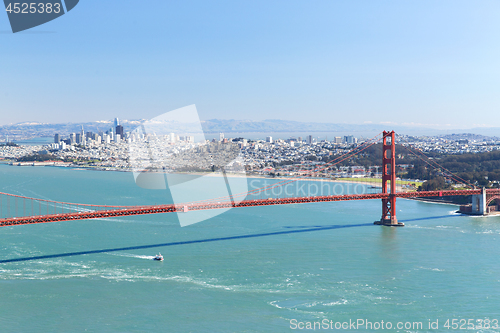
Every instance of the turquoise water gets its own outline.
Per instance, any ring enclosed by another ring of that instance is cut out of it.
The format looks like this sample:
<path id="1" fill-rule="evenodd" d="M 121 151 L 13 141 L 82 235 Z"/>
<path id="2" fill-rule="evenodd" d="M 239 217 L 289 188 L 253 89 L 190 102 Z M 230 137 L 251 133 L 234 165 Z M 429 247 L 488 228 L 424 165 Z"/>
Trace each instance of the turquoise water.
<path id="1" fill-rule="evenodd" d="M 500 217 L 467 217 L 454 214 L 456 207 L 408 200 L 397 200 L 398 219 L 407 225 L 403 228 L 391 228 L 372 225 L 373 221 L 380 217 L 381 203 L 377 200 L 232 209 L 207 221 L 181 228 L 175 216 L 170 214 L 56 223 L 0 228 L 1 249 L 0 268 L 0 328 L 5 332 L 292 332 L 290 320 L 304 323 L 327 320 L 334 323 L 360 319 L 376 322 L 423 322 L 423 329 L 382 330 L 378 331 L 421 332 L 453 331 L 443 327 L 447 319 L 500 319 Z M 130 173 L 76 170 L 46 167 L 16 167 L 0 164 L 0 191 L 35 197 L 74 202 L 125 205 L 169 202 L 165 191 L 142 190 L 136 187 Z M 158 251 L 166 257 L 164 263 L 150 260 Z M 437 330 L 428 329 L 428 321 L 439 321 Z M 498 329 L 474 329 L 469 331 L 498 332 Z M 50 258 L 29 260 L 35 256 L 55 255 Z M 375 331 L 364 326 L 351 331 Z M 72 253 L 93 251 L 93 253 L 65 256 Z M 4 262 L 11 259 L 23 259 L 16 262 Z"/>

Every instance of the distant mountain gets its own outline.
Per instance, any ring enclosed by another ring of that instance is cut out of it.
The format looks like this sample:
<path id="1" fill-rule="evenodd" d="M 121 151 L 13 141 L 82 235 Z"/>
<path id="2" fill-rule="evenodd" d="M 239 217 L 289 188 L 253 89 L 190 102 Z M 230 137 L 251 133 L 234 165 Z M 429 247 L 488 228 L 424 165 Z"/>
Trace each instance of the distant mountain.
<path id="1" fill-rule="evenodd" d="M 242 133 L 259 132 L 263 133 L 292 132 L 308 132 L 312 133 L 317 132 L 364 134 L 373 132 L 377 133 L 386 130 L 394 130 L 398 133 L 403 134 L 420 136 L 425 135 L 433 136 L 438 135 L 450 135 L 456 133 L 468 133 L 488 137 L 500 137 L 500 128 L 474 128 L 465 130 L 449 129 L 434 129 L 418 127 L 402 126 L 390 124 L 353 124 L 331 123 L 303 122 L 271 119 L 260 121 L 240 120 L 228 119 L 230 120 L 211 119 L 202 122 L 202 126 L 205 132 L 210 133 L 215 133 L 219 132 L 228 133 Z"/>
<path id="2" fill-rule="evenodd" d="M 76 123 L 50 124 L 46 123 L 26 122 L 8 125 L 0 126 L 0 141 L 5 141 L 8 136 L 9 141 L 27 139 L 37 137 L 51 137 L 57 133 L 63 136 L 67 136 L 72 133 L 77 133 L 81 131 L 83 125 L 85 132 L 93 132 L 106 131 L 113 126 L 113 121 L 94 121 L 96 122 Z M 125 130 L 130 130 L 136 127 L 141 122 L 137 120 L 133 121 L 124 120 L 119 123 L 123 125 Z"/>
<path id="3" fill-rule="evenodd" d="M 478 135 L 489 139 L 500 136 L 500 128 L 475 128 L 464 130 L 444 130 L 405 126 L 377 124 L 353 124 L 305 122 L 271 119 L 260 121 L 225 119 L 211 119 L 202 121 L 203 130 L 207 133 L 281 133 L 308 133 L 312 134 L 320 132 L 338 135 L 352 134 L 356 136 L 373 135 L 384 130 L 394 130 L 398 133 L 417 136 L 428 135 L 426 136 L 448 135 L 450 140 L 454 138 L 468 138 L 467 135 Z M 48 124 L 48 123 L 29 122 L 0 126 L 0 141 L 5 141 L 8 135 L 9 140 L 19 140 L 37 137 L 51 137 L 58 133 L 64 137 L 72 133 L 80 132 L 83 124 L 85 132 L 93 132 L 106 131 L 113 126 L 113 122 L 111 120 L 80 123 Z M 143 120 L 120 120 L 120 124 L 124 127 L 125 131 L 130 131 L 137 127 Z"/>
<path id="4" fill-rule="evenodd" d="M 471 133 L 458 133 L 460 134 L 456 134 L 440 135 L 439 137 L 444 139 L 453 141 L 467 139 L 467 140 L 480 141 L 485 141 L 496 140 L 494 141 L 500 140 L 500 138 L 499 137 L 495 137 Z"/>
<path id="5" fill-rule="evenodd" d="M 211 119 L 210 120 L 202 121 L 202 126 L 205 132 L 211 133 L 218 132 L 230 133 L 237 132 L 260 132 L 264 133 L 277 132 L 350 132 L 368 132 L 380 130 L 385 127 L 380 125 L 365 124 L 361 125 L 328 123 L 304 122 L 281 120 L 272 119 L 260 121 L 240 120 L 229 119 L 229 120 Z"/>
<path id="6" fill-rule="evenodd" d="M 466 131 L 462 130 L 462 132 L 466 132 L 474 134 L 482 135 L 490 137 L 493 137 L 500 138 L 500 128 L 496 127 L 488 127 L 490 128 L 484 127 L 480 127 L 478 128 L 473 128 L 469 130 Z"/>

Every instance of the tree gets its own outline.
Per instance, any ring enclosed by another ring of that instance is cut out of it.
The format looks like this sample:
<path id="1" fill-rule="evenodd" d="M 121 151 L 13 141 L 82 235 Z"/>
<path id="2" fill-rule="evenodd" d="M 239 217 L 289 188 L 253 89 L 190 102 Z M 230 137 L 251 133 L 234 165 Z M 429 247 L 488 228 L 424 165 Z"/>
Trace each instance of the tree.
<path id="1" fill-rule="evenodd" d="M 441 176 L 439 176 L 434 178 L 427 180 L 419 187 L 419 191 L 426 191 L 443 190 L 448 189 L 452 186 L 446 183 L 445 178 Z"/>

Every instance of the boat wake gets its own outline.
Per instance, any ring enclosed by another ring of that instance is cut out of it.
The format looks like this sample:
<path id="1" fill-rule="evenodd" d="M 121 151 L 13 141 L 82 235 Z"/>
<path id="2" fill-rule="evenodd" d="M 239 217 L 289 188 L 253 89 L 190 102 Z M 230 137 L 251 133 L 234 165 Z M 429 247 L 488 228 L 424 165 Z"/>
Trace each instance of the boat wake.
<path id="1" fill-rule="evenodd" d="M 155 256 L 139 255 L 123 253 L 119 254 L 115 253 L 109 253 L 109 255 L 125 257 L 136 258 L 140 259 L 151 260 L 155 258 Z"/>

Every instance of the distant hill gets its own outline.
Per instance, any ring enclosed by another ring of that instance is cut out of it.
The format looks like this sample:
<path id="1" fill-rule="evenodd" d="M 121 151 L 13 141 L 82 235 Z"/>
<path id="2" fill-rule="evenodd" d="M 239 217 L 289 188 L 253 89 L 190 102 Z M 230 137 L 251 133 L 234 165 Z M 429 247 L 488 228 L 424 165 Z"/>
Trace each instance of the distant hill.
<path id="1" fill-rule="evenodd" d="M 425 135 L 433 136 L 440 135 L 450 135 L 456 137 L 474 139 L 479 140 L 480 138 L 491 139 L 500 138 L 500 128 L 475 128 L 464 130 L 450 129 L 444 130 L 394 125 L 372 124 L 353 124 L 331 123 L 304 122 L 270 119 L 261 121 L 239 120 L 230 119 L 230 120 L 211 119 L 204 121 L 202 125 L 205 132 L 209 133 L 224 132 L 222 133 L 252 132 L 270 133 L 283 132 L 332 132 L 359 134 L 378 132 L 385 130 L 394 130 L 400 134 L 420 136 Z"/>
<path id="2" fill-rule="evenodd" d="M 434 136 L 439 135 L 448 136 L 450 140 L 468 138 L 478 140 L 479 136 L 487 139 L 500 138 L 500 128 L 475 128 L 464 130 L 443 130 L 404 126 L 375 124 L 353 124 L 305 122 L 271 119 L 260 121 L 225 119 L 210 119 L 202 121 L 202 127 L 206 133 L 277 133 L 281 132 L 312 133 L 318 132 L 329 133 L 351 133 L 356 136 L 364 135 L 368 133 L 376 133 L 386 130 L 394 130 L 398 133 L 419 136 L 423 135 Z M 82 124 L 86 132 L 93 132 L 106 131 L 112 127 L 113 123 L 110 119 L 109 121 L 100 121 L 80 123 L 72 123 L 54 124 L 29 122 L 0 126 L 0 141 L 5 141 L 8 135 L 9 141 L 26 139 L 38 137 L 51 137 L 58 133 L 63 136 L 67 136 L 71 133 L 81 132 Z M 131 131 L 140 124 L 143 120 L 120 120 L 120 124 L 124 127 L 125 131 Z"/>
<path id="3" fill-rule="evenodd" d="M 202 126 L 205 132 L 211 133 L 216 132 L 222 132 L 226 133 L 237 132 L 261 132 L 265 133 L 274 132 L 368 132 L 382 130 L 385 126 L 368 124 L 359 125 L 351 124 L 324 123 L 310 122 L 304 122 L 281 120 L 272 119 L 260 121 L 240 120 L 228 119 L 230 120 L 211 119 L 209 120 L 202 121 Z"/>
<path id="4" fill-rule="evenodd" d="M 438 136 L 444 139 L 453 141 L 466 139 L 468 140 L 477 141 L 481 141 L 500 140 L 500 138 L 498 137 L 493 137 L 485 135 L 470 133 L 461 133 L 457 134 L 451 134 Z"/>
<path id="5" fill-rule="evenodd" d="M 93 132 L 106 131 L 113 126 L 113 121 L 95 121 L 97 122 L 75 123 L 52 124 L 46 123 L 26 122 L 15 124 L 0 126 L 0 141 L 5 141 L 8 135 L 9 141 L 28 139 L 38 137 L 52 137 L 57 133 L 63 136 L 67 136 L 72 133 L 80 132 L 83 124 L 85 132 Z M 125 120 L 119 122 L 126 130 L 130 130 L 136 127 L 141 121 L 131 121 Z"/>

